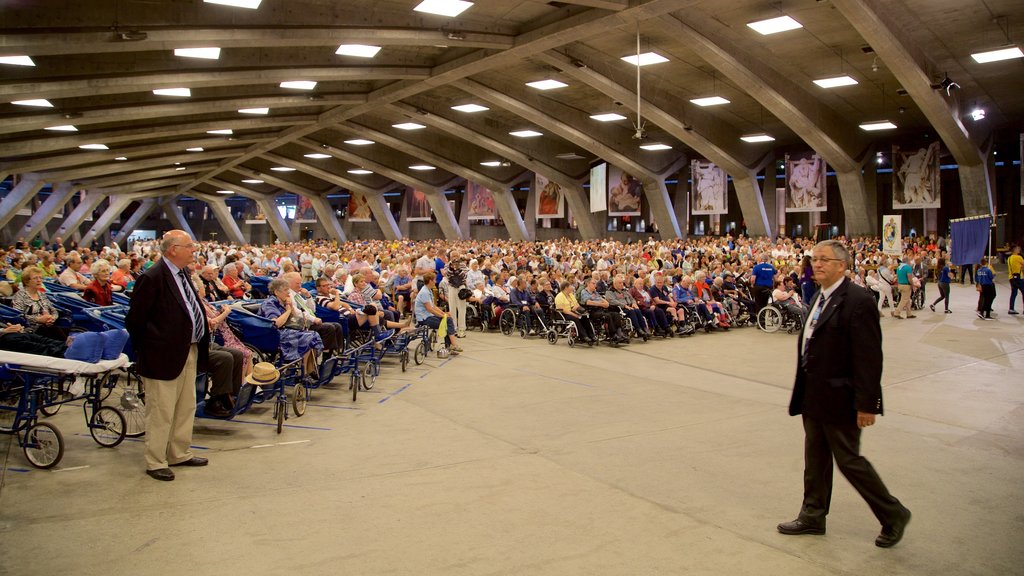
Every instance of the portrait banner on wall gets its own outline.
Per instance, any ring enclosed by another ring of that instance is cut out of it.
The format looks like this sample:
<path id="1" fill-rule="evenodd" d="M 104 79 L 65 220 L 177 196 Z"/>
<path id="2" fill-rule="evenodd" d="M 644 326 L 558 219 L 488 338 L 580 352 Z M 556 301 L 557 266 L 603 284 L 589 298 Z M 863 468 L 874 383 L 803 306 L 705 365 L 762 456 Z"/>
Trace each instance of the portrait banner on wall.
<path id="1" fill-rule="evenodd" d="M 827 207 L 826 182 L 827 167 L 825 161 L 817 154 L 813 152 L 807 152 L 802 154 L 786 155 L 786 212 L 816 212 L 825 211 Z"/>
<path id="2" fill-rule="evenodd" d="M 914 151 L 901 151 L 898 146 L 893 146 L 893 209 L 939 208 L 941 200 L 939 178 L 940 142 L 934 142 L 926 147 L 920 147 Z"/>
<path id="3" fill-rule="evenodd" d="M 692 160 L 691 165 L 692 184 L 691 195 L 691 213 L 695 215 L 716 214 L 724 214 L 728 213 L 727 190 L 727 179 L 725 171 L 708 160 Z"/>
<path id="4" fill-rule="evenodd" d="M 591 168 L 590 173 L 590 212 L 592 213 L 607 210 L 607 197 L 606 193 L 607 187 L 607 183 L 608 163 L 602 163 Z"/>
<path id="5" fill-rule="evenodd" d="M 640 216 L 642 185 L 639 180 L 631 176 L 621 169 L 613 166 L 609 166 L 608 175 L 608 186 L 609 186 L 607 207 L 609 216 Z"/>
<path id="6" fill-rule="evenodd" d="M 884 215 L 882 219 L 883 224 L 882 235 L 882 241 L 883 253 L 900 256 L 903 252 L 902 243 L 902 219 L 901 215 Z"/>
<path id="7" fill-rule="evenodd" d="M 563 193 L 560 186 L 556 183 L 539 174 L 535 174 L 536 208 L 536 218 L 541 219 L 560 218 L 564 217 L 564 202 Z"/>
<path id="8" fill-rule="evenodd" d="M 497 212 L 493 194 L 489 189 L 473 182 L 467 182 L 467 201 L 469 204 L 469 210 L 468 217 L 470 221 L 479 220 L 490 220 L 496 218 Z"/>
<path id="9" fill-rule="evenodd" d="M 298 196 L 295 212 L 295 223 L 313 223 L 317 222 L 316 212 L 310 199 L 302 196 Z"/>
<path id="10" fill-rule="evenodd" d="M 406 187 L 407 205 L 408 210 L 406 220 L 411 222 L 420 221 L 431 221 L 431 210 L 427 196 L 425 192 L 411 187 Z"/>
<path id="11" fill-rule="evenodd" d="M 356 192 L 350 192 L 350 195 L 347 212 L 347 218 L 349 222 L 372 222 L 372 213 L 368 201 L 362 193 Z"/>
<path id="12" fill-rule="evenodd" d="M 246 200 L 246 207 L 244 211 L 246 224 L 267 224 L 266 216 L 256 202 L 251 200 Z"/>

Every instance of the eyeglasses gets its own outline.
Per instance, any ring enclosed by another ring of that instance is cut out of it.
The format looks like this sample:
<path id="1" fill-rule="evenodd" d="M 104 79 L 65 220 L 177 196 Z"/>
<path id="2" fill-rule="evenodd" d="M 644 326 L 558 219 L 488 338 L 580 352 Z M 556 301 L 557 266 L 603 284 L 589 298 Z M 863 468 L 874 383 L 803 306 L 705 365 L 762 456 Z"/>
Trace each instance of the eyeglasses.
<path id="1" fill-rule="evenodd" d="M 198 245 L 194 243 L 189 243 L 187 244 L 173 244 L 172 247 L 186 247 L 192 250 L 194 250 L 198 249 Z"/>
<path id="2" fill-rule="evenodd" d="M 840 262 L 844 260 L 839 258 L 817 257 L 812 257 L 811 260 L 812 263 L 824 263 L 832 261 Z"/>

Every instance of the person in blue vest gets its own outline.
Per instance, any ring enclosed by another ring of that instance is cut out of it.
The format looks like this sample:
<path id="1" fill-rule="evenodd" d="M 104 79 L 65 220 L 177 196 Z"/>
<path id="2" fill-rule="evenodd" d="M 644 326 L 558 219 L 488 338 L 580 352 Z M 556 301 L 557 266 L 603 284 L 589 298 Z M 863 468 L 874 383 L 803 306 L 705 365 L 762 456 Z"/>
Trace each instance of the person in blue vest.
<path id="1" fill-rule="evenodd" d="M 756 306 L 755 315 L 766 305 L 773 289 L 774 285 L 774 280 L 777 272 L 774 266 L 770 263 L 768 254 L 762 254 L 759 258 L 759 263 L 754 266 L 752 270 L 752 274 L 754 278 L 754 283 L 751 288 L 751 292 Z"/>
<path id="2" fill-rule="evenodd" d="M 979 302 L 977 312 L 978 317 L 984 320 L 992 320 L 992 305 L 996 296 L 996 290 L 994 282 L 994 272 L 989 265 L 988 258 L 982 258 L 980 264 L 975 272 L 975 278 L 979 295 Z"/>

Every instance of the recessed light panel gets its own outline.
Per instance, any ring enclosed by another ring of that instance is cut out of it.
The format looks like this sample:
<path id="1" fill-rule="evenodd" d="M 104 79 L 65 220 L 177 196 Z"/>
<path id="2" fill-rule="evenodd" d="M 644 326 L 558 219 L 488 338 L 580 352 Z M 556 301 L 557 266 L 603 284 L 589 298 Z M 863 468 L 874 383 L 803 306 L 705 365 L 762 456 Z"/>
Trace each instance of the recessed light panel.
<path id="1" fill-rule="evenodd" d="M 243 183 L 252 184 L 261 184 L 265 182 L 263 180 L 255 179 L 243 179 L 242 181 Z"/>
<path id="2" fill-rule="evenodd" d="M 608 122 L 615 121 L 624 120 L 627 118 L 625 116 L 615 113 L 607 113 L 603 114 L 591 115 L 590 118 L 601 122 Z"/>
<path id="3" fill-rule="evenodd" d="M 775 138 L 767 134 L 761 133 L 763 134 L 753 134 L 749 135 L 741 136 L 741 140 L 750 143 L 758 143 L 774 141 Z"/>
<path id="4" fill-rule="evenodd" d="M 0 56 L 0 64 L 16 65 L 23 66 L 35 66 L 34 62 L 28 55 L 18 55 L 14 56 Z"/>
<path id="5" fill-rule="evenodd" d="M 895 124 L 887 120 L 865 123 L 864 123 L 859 126 L 862 130 L 868 131 L 872 131 L 894 129 L 898 127 Z"/>
<path id="6" fill-rule="evenodd" d="M 703 98 L 691 99 L 690 102 L 696 105 L 704 107 L 722 105 L 731 103 L 730 101 L 722 97 L 718 96 L 712 96 Z"/>
<path id="7" fill-rule="evenodd" d="M 660 143 L 656 143 L 652 144 L 640 145 L 640 149 L 651 151 L 657 151 L 668 150 L 672 148 L 671 146 Z"/>
<path id="8" fill-rule="evenodd" d="M 271 169 L 272 171 L 283 172 L 289 172 L 294 171 L 297 169 L 290 167 L 276 166 L 278 167 L 272 167 Z"/>
<path id="9" fill-rule="evenodd" d="M 208 134 L 223 135 L 229 135 L 233 134 L 233 130 L 231 129 L 218 129 L 216 130 L 211 130 L 207 131 Z"/>
<path id="10" fill-rule="evenodd" d="M 223 194 L 227 195 L 234 194 L 234 192 L 229 190 L 217 190 L 216 192 L 219 194 Z"/>
<path id="11" fill-rule="evenodd" d="M 1005 60 L 1024 57 L 1024 52 L 1017 46 L 1012 47 L 977 53 L 971 55 L 974 60 L 979 63 L 987 63 Z"/>
<path id="12" fill-rule="evenodd" d="M 126 161 L 129 159 L 126 157 L 122 156 L 120 157 L 116 157 L 115 160 L 118 161 Z"/>
<path id="13" fill-rule="evenodd" d="M 312 81 L 285 81 L 280 83 L 281 88 L 301 90 L 313 90 L 316 86 L 318 82 Z"/>
<path id="14" fill-rule="evenodd" d="M 309 154 L 304 154 L 305 159 L 306 158 L 315 159 L 324 159 L 332 157 L 328 154 L 320 153 L 311 153 Z"/>
<path id="15" fill-rule="evenodd" d="M 486 162 L 481 162 L 480 165 L 490 167 L 497 167 L 501 165 L 501 161 L 484 161 Z"/>
<path id="16" fill-rule="evenodd" d="M 215 4 L 251 9 L 255 9 L 259 7 L 261 0 L 204 0 L 205 3 Z"/>
<path id="17" fill-rule="evenodd" d="M 89 150 L 106 150 L 109 148 L 103 144 L 86 144 L 84 145 L 80 145 L 79 148 Z"/>
<path id="18" fill-rule="evenodd" d="M 788 16 L 782 16 L 780 17 L 748 23 L 747 26 L 753 29 L 763 35 L 768 35 L 795 29 L 802 28 L 800 23 Z"/>
<path id="19" fill-rule="evenodd" d="M 422 164 L 415 165 L 409 166 L 410 169 L 420 171 L 429 171 L 437 169 L 434 166 Z"/>
<path id="20" fill-rule="evenodd" d="M 525 83 L 526 85 L 539 90 L 549 90 L 567 87 L 568 85 L 559 81 L 551 79 L 544 80 Z"/>
<path id="21" fill-rule="evenodd" d="M 186 170 L 186 168 L 182 166 L 178 166 L 180 167 L 175 168 L 175 171 L 182 171 Z"/>
<path id="22" fill-rule="evenodd" d="M 843 75 L 841 76 L 819 79 L 812 81 L 817 85 L 823 88 L 833 88 L 838 87 L 858 84 L 857 80 L 847 75 Z"/>
<path id="23" fill-rule="evenodd" d="M 238 112 L 244 114 L 265 115 L 269 113 L 269 108 L 253 108 L 239 109 Z"/>
<path id="24" fill-rule="evenodd" d="M 191 97 L 191 92 L 189 88 L 169 88 L 167 89 L 154 89 L 152 94 L 163 96 L 186 97 Z"/>
<path id="25" fill-rule="evenodd" d="M 481 105 L 475 104 L 463 104 L 465 105 L 452 106 L 451 109 L 462 112 L 467 113 L 475 113 L 489 110 L 489 108 Z"/>
<path id="26" fill-rule="evenodd" d="M 201 147 L 192 147 L 185 150 L 188 152 L 202 152 L 204 149 Z"/>
<path id="27" fill-rule="evenodd" d="M 205 47 L 201 48 L 181 48 L 173 50 L 175 56 L 192 58 L 207 59 L 215 60 L 219 59 L 221 49 L 218 47 Z"/>
<path id="28" fill-rule="evenodd" d="M 531 130 L 522 130 L 520 131 L 514 131 L 509 133 L 510 135 L 522 138 L 536 137 L 544 135 L 543 133 Z"/>
<path id="29" fill-rule="evenodd" d="M 61 131 L 72 132 L 77 131 L 76 127 L 72 125 L 63 125 L 59 126 L 48 127 L 44 129 L 54 131 Z"/>
<path id="30" fill-rule="evenodd" d="M 660 55 L 653 52 L 649 52 L 638 55 L 635 54 L 622 57 L 621 60 L 637 66 L 645 66 L 660 63 L 667 62 L 668 59 Z"/>
<path id="31" fill-rule="evenodd" d="M 44 99 L 34 99 L 30 100 L 24 100 L 14 101 L 10 103 L 17 105 L 27 106 L 44 107 L 54 107 L 48 100 Z"/>
<path id="32" fill-rule="evenodd" d="M 354 169 L 346 171 L 348 172 L 348 173 L 356 175 L 366 175 L 373 174 L 373 172 L 369 170 L 363 169 Z"/>
<path id="33" fill-rule="evenodd" d="M 352 139 L 344 141 L 344 143 L 352 145 L 362 146 L 367 145 L 371 145 L 375 143 L 374 141 L 363 139 Z"/>
<path id="34" fill-rule="evenodd" d="M 335 54 L 340 55 L 367 58 L 372 58 L 381 50 L 380 46 L 353 44 L 343 44 L 338 47 Z"/>
<path id="35" fill-rule="evenodd" d="M 451 17 L 456 17 L 475 3 L 461 0 L 424 0 L 414 8 L 414 11 L 444 16 Z"/>
<path id="36" fill-rule="evenodd" d="M 402 123 L 393 125 L 393 127 L 398 129 L 405 130 L 409 131 L 422 129 L 426 127 L 426 126 L 416 123 L 411 122 Z"/>

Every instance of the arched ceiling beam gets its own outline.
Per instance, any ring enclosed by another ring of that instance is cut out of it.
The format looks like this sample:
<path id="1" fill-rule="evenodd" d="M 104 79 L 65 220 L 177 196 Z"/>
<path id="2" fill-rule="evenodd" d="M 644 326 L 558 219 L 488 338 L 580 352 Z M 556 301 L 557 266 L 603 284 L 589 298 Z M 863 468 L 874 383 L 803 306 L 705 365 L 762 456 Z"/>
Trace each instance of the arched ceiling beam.
<path id="1" fill-rule="evenodd" d="M 215 159 L 219 159 L 232 155 L 233 151 L 216 150 L 192 153 L 133 161 L 118 162 L 86 167 L 74 168 L 58 172 L 48 172 L 44 174 L 49 181 L 56 181 L 77 180 L 153 168 L 170 166 L 177 162 L 183 164 L 191 162 L 200 162 Z"/>

